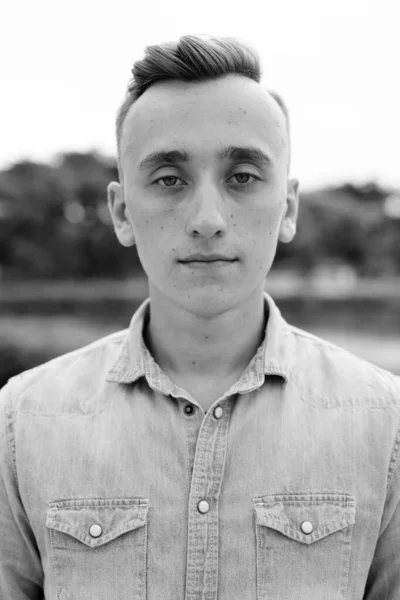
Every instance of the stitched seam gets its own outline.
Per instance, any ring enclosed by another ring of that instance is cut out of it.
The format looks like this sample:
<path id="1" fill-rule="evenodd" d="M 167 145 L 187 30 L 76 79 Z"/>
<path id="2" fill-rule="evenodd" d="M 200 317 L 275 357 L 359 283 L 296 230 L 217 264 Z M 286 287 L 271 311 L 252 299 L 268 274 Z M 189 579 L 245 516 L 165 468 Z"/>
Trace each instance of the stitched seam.
<path id="1" fill-rule="evenodd" d="M 13 409 L 7 410 L 6 406 L 4 409 L 6 417 L 6 425 L 5 423 L 6 430 L 7 444 L 11 462 L 14 475 L 18 492 L 20 496 L 20 491 L 17 471 L 16 462 L 16 442 L 14 432 L 12 414 L 17 415 L 17 411 Z M 11 398 L 10 401 L 11 404 Z"/>
<path id="2" fill-rule="evenodd" d="M 51 508 L 64 509 L 67 507 L 64 505 L 58 506 L 58 504 L 69 502 L 74 502 L 70 505 L 73 509 L 96 508 L 104 509 L 113 508 L 114 505 L 102 504 L 97 504 L 96 500 L 126 500 L 126 497 L 112 497 L 90 498 L 86 500 L 73 499 L 67 498 L 48 503 L 56 505 Z M 136 507 L 140 507 L 147 506 L 149 502 L 145 501 L 145 502 L 132 502 L 125 504 L 119 504 L 115 505 L 116 507 L 121 508 L 128 507 L 126 508 Z"/>
<path id="3" fill-rule="evenodd" d="M 400 454 L 400 418 L 399 423 L 393 449 L 391 455 L 391 459 L 389 464 L 387 484 L 387 494 L 391 487 L 396 467 L 397 466 Z"/>
<path id="4" fill-rule="evenodd" d="M 186 449 L 186 459 L 188 478 L 188 491 L 190 495 L 190 493 L 191 480 L 190 475 L 190 466 L 189 462 L 190 456 L 190 451 L 188 439 L 186 431 L 185 415 L 184 417 L 183 411 L 180 410 L 180 405 L 178 401 L 178 409 L 180 414 L 182 427 L 184 432 L 185 441 Z"/>
<path id="5" fill-rule="evenodd" d="M 53 534 L 53 529 L 50 529 L 50 541 L 51 551 L 54 568 L 54 572 L 56 591 L 57 599 L 59 600 L 61 592 L 61 589 L 58 584 L 59 580 L 58 565 L 55 554 L 54 550 L 55 550 L 53 538 L 54 532 Z"/>
<path id="6" fill-rule="evenodd" d="M 317 494 L 325 497 L 320 499 L 312 498 L 309 499 L 305 498 L 295 499 L 291 497 L 300 495 L 309 496 L 314 496 L 313 492 L 308 493 L 297 493 L 280 495 L 276 495 L 274 500 L 263 500 L 259 501 L 258 497 L 253 499 L 256 506 L 264 507 L 265 505 L 271 503 L 275 505 L 278 503 L 283 502 L 287 505 L 306 502 L 308 504 L 324 504 L 328 502 L 333 505 L 343 507 L 343 499 L 345 502 L 345 506 L 354 506 L 354 500 L 350 497 L 338 494 L 339 498 L 337 499 L 330 499 L 335 495 L 321 492 Z M 314 495 L 317 495 L 316 491 Z"/>
<path id="7" fill-rule="evenodd" d="M 143 576 L 138 575 L 139 579 L 139 588 L 140 586 L 140 582 L 142 582 L 142 588 L 141 592 L 142 600 L 145 600 L 147 593 L 147 559 L 148 537 L 148 524 L 146 519 L 143 535 Z"/>

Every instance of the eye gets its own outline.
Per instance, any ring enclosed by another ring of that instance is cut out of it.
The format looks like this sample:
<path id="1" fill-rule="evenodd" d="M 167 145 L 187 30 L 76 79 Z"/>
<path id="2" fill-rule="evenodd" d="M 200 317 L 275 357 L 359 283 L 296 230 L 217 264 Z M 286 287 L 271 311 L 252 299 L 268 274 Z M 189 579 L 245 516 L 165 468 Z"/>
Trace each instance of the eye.
<path id="1" fill-rule="evenodd" d="M 260 179 L 250 173 L 244 172 L 239 172 L 241 173 L 236 173 L 231 177 L 235 177 L 244 178 L 242 177 L 248 178 L 253 178 L 251 179 L 256 180 Z M 236 184 L 237 183 L 241 185 L 245 185 L 252 182 L 248 180 L 249 179 L 243 181 L 243 179 L 241 180 L 236 180 Z"/>
<path id="2" fill-rule="evenodd" d="M 175 176 L 164 176 L 154 181 L 154 184 L 159 184 L 162 180 L 163 184 L 162 183 L 161 187 L 179 187 L 181 186 L 176 186 L 174 185 L 178 180 L 184 183 L 183 180 Z"/>

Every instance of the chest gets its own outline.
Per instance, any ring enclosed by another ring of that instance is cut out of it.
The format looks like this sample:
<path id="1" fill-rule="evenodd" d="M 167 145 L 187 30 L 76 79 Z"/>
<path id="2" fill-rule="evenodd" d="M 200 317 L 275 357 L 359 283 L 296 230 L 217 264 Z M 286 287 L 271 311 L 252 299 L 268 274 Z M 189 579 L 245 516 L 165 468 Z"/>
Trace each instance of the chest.
<path id="1" fill-rule="evenodd" d="M 198 413 L 182 416 L 186 402 L 162 396 L 144 396 L 137 389 L 133 395 L 108 405 L 106 410 L 90 415 L 68 415 L 61 418 L 21 416 L 18 427 L 25 434 L 17 439 L 19 477 L 22 495 L 43 557 L 48 598 L 56 595 L 54 589 L 68 589 L 68 596 L 94 599 L 116 597 L 149 598 L 157 597 L 182 598 L 193 600 L 211 590 L 210 597 L 252 599 L 263 589 L 261 597 L 335 600 L 341 597 L 361 598 L 363 592 L 354 590 L 358 581 L 362 591 L 382 517 L 380 512 L 386 487 L 386 473 L 370 456 L 365 461 L 359 437 L 364 430 L 360 414 L 319 413 L 298 402 L 294 404 L 269 390 L 268 396 L 242 395 L 223 402 L 224 418 L 216 419 L 209 413 L 204 427 Z M 206 579 L 197 576 L 208 568 L 211 574 Z M 42 501 L 32 501 L 39 492 Z M 375 475 L 382 472 L 381 485 Z M 311 581 L 315 595 L 309 595 Z"/>

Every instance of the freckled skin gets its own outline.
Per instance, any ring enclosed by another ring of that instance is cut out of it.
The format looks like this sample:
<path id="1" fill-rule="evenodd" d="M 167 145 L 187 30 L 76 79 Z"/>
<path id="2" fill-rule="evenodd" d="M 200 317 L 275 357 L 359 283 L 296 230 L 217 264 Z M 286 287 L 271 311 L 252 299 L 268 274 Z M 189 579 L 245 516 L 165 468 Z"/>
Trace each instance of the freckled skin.
<path id="1" fill-rule="evenodd" d="M 217 316 L 240 306 L 239 315 L 248 314 L 256 298 L 262 295 L 265 278 L 272 265 L 278 241 L 290 242 L 295 233 L 298 201 L 298 181 L 287 177 L 288 145 L 284 116 L 274 100 L 261 85 L 245 77 L 232 75 L 216 80 L 192 83 L 170 81 L 154 84 L 130 108 L 124 124 L 121 143 L 121 160 L 123 182 L 109 185 L 109 205 L 118 239 L 125 246 L 137 245 L 138 253 L 149 280 L 149 290 L 154 306 L 177 307 L 204 321 L 202 329 Z M 262 170 L 249 162 L 216 161 L 215 155 L 220 149 L 230 146 L 258 146 L 272 158 L 272 168 Z M 193 158 L 191 163 L 143 171 L 138 168 L 140 161 L 152 151 L 167 149 L 185 149 Z M 215 252 L 239 259 L 227 268 L 197 269 L 182 265 L 177 261 L 194 252 L 211 253 Z M 244 181 L 234 174 L 248 174 Z"/>

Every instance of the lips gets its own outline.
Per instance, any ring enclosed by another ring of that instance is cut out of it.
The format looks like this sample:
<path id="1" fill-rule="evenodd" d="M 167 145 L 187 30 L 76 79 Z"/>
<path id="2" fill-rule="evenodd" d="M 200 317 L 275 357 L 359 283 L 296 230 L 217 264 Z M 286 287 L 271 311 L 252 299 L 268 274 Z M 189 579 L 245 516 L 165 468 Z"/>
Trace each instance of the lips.
<path id="1" fill-rule="evenodd" d="M 182 261 L 180 262 L 191 263 L 205 263 L 224 262 L 232 262 L 236 259 L 220 259 L 206 260 L 202 260 L 197 259 L 193 260 L 187 261 Z"/>
<path id="2" fill-rule="evenodd" d="M 196 260 L 181 262 L 182 265 L 188 267 L 192 270 L 198 270 L 203 272 L 208 270 L 217 271 L 221 270 L 226 269 L 237 262 L 237 259 L 231 260 L 224 260 L 218 259 L 216 260 L 202 260 Z"/>
<path id="3" fill-rule="evenodd" d="M 180 262 L 211 262 L 220 261 L 231 262 L 238 259 L 234 258 L 230 258 L 229 256 L 217 254 L 207 254 L 209 255 L 197 253 L 196 254 L 190 255 L 186 258 L 179 261 Z"/>

